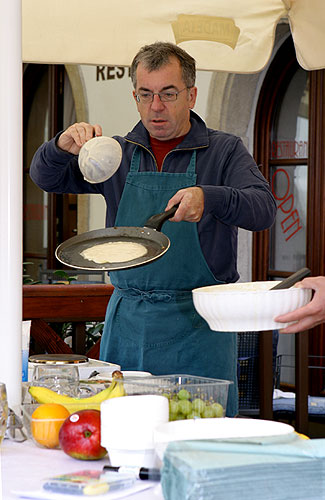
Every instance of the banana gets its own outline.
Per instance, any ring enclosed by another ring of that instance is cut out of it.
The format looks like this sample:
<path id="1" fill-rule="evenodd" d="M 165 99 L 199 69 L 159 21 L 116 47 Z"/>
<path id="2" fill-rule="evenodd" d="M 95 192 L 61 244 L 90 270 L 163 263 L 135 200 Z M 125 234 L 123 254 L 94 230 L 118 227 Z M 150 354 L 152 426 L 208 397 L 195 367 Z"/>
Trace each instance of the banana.
<path id="1" fill-rule="evenodd" d="M 116 384 L 109 396 L 108 399 L 125 396 L 126 394 L 124 387 L 124 384 L 120 382 L 116 382 Z"/>
<path id="2" fill-rule="evenodd" d="M 64 395 L 59 394 L 45 387 L 32 386 L 29 388 L 29 392 L 34 399 L 39 403 L 56 403 L 64 406 L 72 413 L 84 409 L 96 409 L 100 410 L 100 404 L 104 401 L 110 398 L 125 396 L 125 391 L 122 382 L 118 382 L 114 379 L 108 387 L 95 395 L 85 398 L 74 398 Z"/>

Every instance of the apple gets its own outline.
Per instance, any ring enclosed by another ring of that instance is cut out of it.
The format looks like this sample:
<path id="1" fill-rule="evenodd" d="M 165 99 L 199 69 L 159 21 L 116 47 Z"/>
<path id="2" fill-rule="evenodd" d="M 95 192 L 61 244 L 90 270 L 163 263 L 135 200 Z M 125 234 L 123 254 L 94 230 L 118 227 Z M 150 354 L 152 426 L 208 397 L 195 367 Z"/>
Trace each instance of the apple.
<path id="1" fill-rule="evenodd" d="M 101 444 L 100 417 L 100 411 L 93 409 L 84 409 L 76 412 L 72 414 L 65 420 L 60 429 L 59 436 L 59 443 L 62 450 L 68 455 L 74 458 L 82 460 L 97 460 L 102 458 L 106 455 L 107 451 Z"/>

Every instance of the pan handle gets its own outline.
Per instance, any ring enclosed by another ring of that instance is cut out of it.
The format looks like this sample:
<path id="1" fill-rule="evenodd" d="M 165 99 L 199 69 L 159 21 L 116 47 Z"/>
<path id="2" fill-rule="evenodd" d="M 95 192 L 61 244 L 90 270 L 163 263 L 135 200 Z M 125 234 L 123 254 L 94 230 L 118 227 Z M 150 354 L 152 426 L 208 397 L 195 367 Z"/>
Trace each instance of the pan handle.
<path id="1" fill-rule="evenodd" d="M 284 289 L 289 288 L 299 281 L 308 276 L 311 274 L 311 270 L 308 268 L 302 268 L 278 284 L 272 288 L 271 289 L 271 290 L 280 289 Z"/>
<path id="2" fill-rule="evenodd" d="M 176 212 L 179 206 L 179 204 L 177 204 L 167 211 L 157 214 L 154 215 L 149 218 L 144 225 L 146 227 L 154 229 L 158 231 L 160 231 L 164 222 L 173 217 L 173 216 Z"/>

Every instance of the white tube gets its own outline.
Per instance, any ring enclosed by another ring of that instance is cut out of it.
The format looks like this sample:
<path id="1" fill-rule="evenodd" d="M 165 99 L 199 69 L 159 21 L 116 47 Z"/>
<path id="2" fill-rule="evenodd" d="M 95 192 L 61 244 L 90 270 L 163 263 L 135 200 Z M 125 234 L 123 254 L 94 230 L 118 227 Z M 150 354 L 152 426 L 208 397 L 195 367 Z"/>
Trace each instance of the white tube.
<path id="1" fill-rule="evenodd" d="M 0 337 L 0 381 L 6 383 L 9 407 L 14 409 L 21 401 L 21 382 L 22 378 L 21 363 L 22 311 L 22 177 L 23 173 L 22 164 L 22 67 L 21 44 L 21 0 L 15 0 L 5 1 L 1 0 L 0 33 L 0 138 L 0 316 L 1 320 Z"/>

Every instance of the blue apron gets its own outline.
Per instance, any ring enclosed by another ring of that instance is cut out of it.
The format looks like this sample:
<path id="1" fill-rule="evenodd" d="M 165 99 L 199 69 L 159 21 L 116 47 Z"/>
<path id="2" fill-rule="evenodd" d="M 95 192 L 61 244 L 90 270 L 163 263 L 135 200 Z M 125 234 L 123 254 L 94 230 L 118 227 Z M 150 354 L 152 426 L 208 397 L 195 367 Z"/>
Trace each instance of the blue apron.
<path id="1" fill-rule="evenodd" d="M 186 374 L 231 380 L 235 383 L 230 386 L 227 409 L 227 416 L 234 416 L 237 412 L 237 335 L 233 333 L 222 333 L 211 331 L 204 319 L 196 311 L 193 304 L 191 289 L 198 287 L 219 284 L 209 268 L 201 250 L 196 224 L 183 221 L 175 223 L 168 221 L 163 224 L 162 231 L 169 237 L 171 244 L 169 249 L 162 257 L 148 265 L 110 273 L 111 281 L 115 288 L 107 309 L 104 329 L 101 342 L 100 359 L 119 364 L 123 370 L 141 370 L 148 371 L 155 375 L 178 374 Z M 140 152 L 137 146 L 134 152 L 119 206 L 115 222 L 116 226 L 135 226 L 142 227 L 150 216 L 164 211 L 168 201 L 178 190 L 196 185 L 196 151 L 194 151 L 186 173 L 151 172 L 139 172 Z"/>

